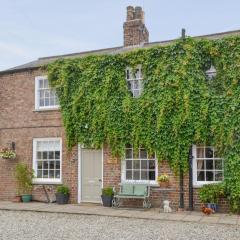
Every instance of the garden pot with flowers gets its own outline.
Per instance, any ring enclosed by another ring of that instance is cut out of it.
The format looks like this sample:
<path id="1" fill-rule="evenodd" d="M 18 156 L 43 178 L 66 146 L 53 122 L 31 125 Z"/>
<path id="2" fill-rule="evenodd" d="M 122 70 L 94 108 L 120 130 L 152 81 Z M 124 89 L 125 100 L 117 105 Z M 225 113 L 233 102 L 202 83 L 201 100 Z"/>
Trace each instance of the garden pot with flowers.
<path id="1" fill-rule="evenodd" d="M 8 148 L 4 148 L 0 150 L 0 157 L 4 159 L 14 159 L 16 158 L 16 154 L 15 150 L 13 150 Z"/>
<path id="2" fill-rule="evenodd" d="M 158 175 L 157 181 L 158 179 L 158 182 L 161 188 L 168 188 L 169 186 L 169 176 L 167 174 L 163 174 L 159 176 Z"/>

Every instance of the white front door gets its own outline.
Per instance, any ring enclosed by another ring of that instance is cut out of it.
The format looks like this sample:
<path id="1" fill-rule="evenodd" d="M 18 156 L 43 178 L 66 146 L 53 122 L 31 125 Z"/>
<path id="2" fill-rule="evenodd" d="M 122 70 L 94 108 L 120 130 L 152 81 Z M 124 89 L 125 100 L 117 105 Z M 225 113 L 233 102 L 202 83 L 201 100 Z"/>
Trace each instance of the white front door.
<path id="1" fill-rule="evenodd" d="M 80 164 L 81 162 L 80 171 L 80 179 L 79 177 L 80 183 L 80 201 L 83 202 L 101 202 L 101 198 L 102 178 L 102 159 L 103 157 L 102 150 L 91 149 L 81 148 L 80 151 Z"/>

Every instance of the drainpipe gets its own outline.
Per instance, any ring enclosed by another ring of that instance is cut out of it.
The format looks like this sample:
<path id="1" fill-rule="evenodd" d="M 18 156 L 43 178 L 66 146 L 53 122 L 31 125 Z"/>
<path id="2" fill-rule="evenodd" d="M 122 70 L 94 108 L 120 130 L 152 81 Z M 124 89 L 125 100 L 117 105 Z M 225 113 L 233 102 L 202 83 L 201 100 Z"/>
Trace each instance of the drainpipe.
<path id="1" fill-rule="evenodd" d="M 189 153 L 189 160 L 188 158 L 189 162 L 189 211 L 193 211 L 194 210 L 193 203 L 193 173 L 192 158 L 193 160 L 192 151 L 192 146 L 190 146 Z"/>
<path id="2" fill-rule="evenodd" d="M 183 210 L 184 208 L 184 176 L 182 166 L 182 165 L 180 162 L 179 169 L 179 179 L 180 177 L 179 182 L 179 197 L 180 199 L 179 210 Z M 184 40 L 186 35 L 186 30 L 184 29 L 182 29 L 182 34 L 181 39 Z"/>

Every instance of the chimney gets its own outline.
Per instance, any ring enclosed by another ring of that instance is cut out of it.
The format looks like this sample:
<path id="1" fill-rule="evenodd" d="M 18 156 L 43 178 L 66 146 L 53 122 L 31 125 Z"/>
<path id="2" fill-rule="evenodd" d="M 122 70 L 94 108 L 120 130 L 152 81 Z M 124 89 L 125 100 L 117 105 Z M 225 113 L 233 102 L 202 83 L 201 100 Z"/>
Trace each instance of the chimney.
<path id="1" fill-rule="evenodd" d="M 124 30 L 124 45 L 125 47 L 130 46 L 139 45 L 150 42 L 149 41 L 149 33 L 145 25 L 144 20 L 144 12 L 141 7 L 137 6 L 137 7 L 128 6 L 127 9 L 127 19 L 123 26 Z"/>

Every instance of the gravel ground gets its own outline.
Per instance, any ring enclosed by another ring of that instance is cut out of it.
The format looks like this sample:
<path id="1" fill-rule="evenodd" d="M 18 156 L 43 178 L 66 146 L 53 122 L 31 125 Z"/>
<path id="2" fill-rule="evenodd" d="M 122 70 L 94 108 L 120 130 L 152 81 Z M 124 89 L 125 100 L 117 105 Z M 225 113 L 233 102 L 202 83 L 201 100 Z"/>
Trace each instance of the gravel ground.
<path id="1" fill-rule="evenodd" d="M 170 240 L 207 240 L 240 240 L 240 226 L 203 224 L 154 220 L 144 220 L 109 217 L 91 216 L 64 214 L 26 212 L 0 211 L 0 240 L 29 240 L 61 240 L 63 239 L 76 240 L 74 239 L 83 240 L 93 239 L 96 240 L 100 239 L 103 240 L 107 239 L 142 240 L 150 239 L 155 240 L 159 239 Z"/>

